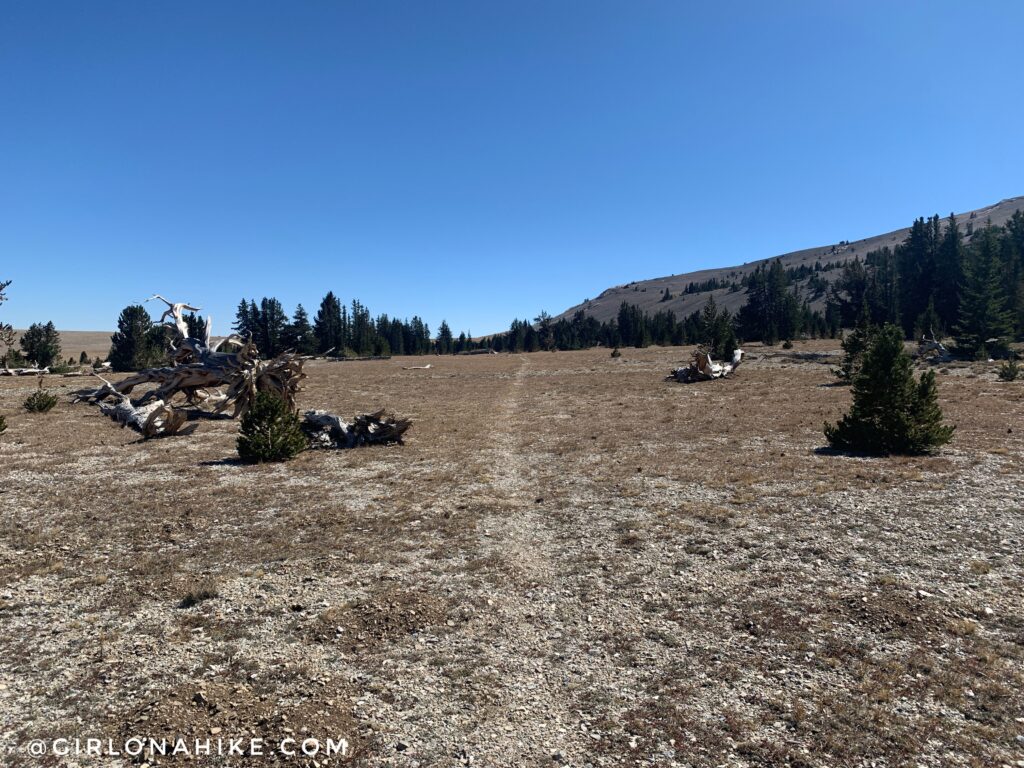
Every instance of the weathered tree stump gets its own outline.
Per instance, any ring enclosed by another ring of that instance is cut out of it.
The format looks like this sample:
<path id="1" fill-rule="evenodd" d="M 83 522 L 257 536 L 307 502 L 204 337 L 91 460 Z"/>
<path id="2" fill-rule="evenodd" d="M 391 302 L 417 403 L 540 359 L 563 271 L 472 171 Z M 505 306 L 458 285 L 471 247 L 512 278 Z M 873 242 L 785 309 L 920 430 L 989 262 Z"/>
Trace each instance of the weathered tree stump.
<path id="1" fill-rule="evenodd" d="M 395 443 L 402 444 L 404 434 L 411 425 L 411 420 L 399 418 L 382 410 L 374 413 L 356 416 L 352 422 L 346 422 L 336 415 L 320 410 L 311 410 L 304 413 L 302 428 L 309 438 L 311 448 L 352 448 L 364 445 L 374 445 Z"/>
<path id="2" fill-rule="evenodd" d="M 702 349 L 694 351 L 692 362 L 687 366 L 676 368 L 667 376 L 667 380 L 673 380 L 684 383 L 690 383 L 728 377 L 740 366 L 744 352 L 739 349 L 735 349 L 731 362 L 727 364 L 713 362 L 709 353 Z"/>

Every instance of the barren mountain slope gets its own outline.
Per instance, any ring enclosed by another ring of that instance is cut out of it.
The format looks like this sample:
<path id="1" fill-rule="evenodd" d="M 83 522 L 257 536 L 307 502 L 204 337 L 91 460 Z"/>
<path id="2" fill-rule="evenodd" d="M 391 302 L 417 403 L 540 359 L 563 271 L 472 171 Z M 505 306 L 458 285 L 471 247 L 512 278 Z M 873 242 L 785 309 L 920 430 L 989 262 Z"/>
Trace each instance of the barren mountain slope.
<path id="1" fill-rule="evenodd" d="M 609 288 L 596 297 L 568 309 L 558 317 L 570 317 L 579 309 L 601 321 L 615 317 L 623 300 L 652 314 L 660 310 L 672 310 L 680 318 L 701 308 L 710 296 L 714 296 L 716 302 L 734 312 L 740 308 L 746 299 L 743 290 L 729 292 L 728 288 L 684 294 L 686 285 L 715 279 L 732 282 L 751 272 L 760 264 L 771 259 L 764 259 L 735 266 L 710 269 L 634 282 Z M 786 267 L 813 266 L 817 260 L 824 264 L 849 260 L 885 246 L 894 246 L 904 240 L 909 231 L 908 227 L 891 232 L 864 239 L 805 249 L 778 256 Z M 1024 209 L 1024 196 L 1005 199 L 997 204 L 956 215 L 963 229 L 970 223 L 980 226 L 989 220 L 996 225 L 1002 225 L 1017 209 Z M 822 277 L 830 281 L 838 277 L 839 270 L 822 273 Z M 660 301 L 667 286 L 673 298 L 664 302 Z M 820 307 L 824 299 L 815 300 L 809 296 L 813 306 Z"/>

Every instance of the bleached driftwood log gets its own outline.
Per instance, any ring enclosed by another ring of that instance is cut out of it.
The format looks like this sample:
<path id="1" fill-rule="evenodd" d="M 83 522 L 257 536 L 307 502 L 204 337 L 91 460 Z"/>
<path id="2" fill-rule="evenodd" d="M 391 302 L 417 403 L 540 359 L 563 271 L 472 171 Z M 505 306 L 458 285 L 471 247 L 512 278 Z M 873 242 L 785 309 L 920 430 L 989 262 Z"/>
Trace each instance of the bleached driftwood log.
<path id="1" fill-rule="evenodd" d="M 0 375 L 9 376 L 19 376 L 42 375 L 49 374 L 49 367 L 41 368 L 19 368 L 11 369 L 5 364 L 4 369 L 0 371 Z"/>
<path id="2" fill-rule="evenodd" d="M 734 351 L 731 362 L 727 364 L 713 362 L 709 353 L 699 348 L 694 353 L 692 362 L 687 366 L 676 368 L 668 375 L 667 379 L 687 383 L 727 377 L 739 367 L 744 353 L 739 348 Z"/>
<path id="3" fill-rule="evenodd" d="M 308 438 L 312 448 L 352 448 L 364 445 L 386 444 L 393 443 L 402 444 L 404 434 L 411 425 L 411 420 L 398 418 L 382 410 L 374 413 L 356 416 L 352 422 L 346 422 L 336 415 L 323 410 L 309 410 L 304 413 L 302 427 Z"/>
<path id="4" fill-rule="evenodd" d="M 130 398 L 120 394 L 120 399 L 114 403 L 100 402 L 99 406 L 101 411 L 125 427 L 131 427 L 147 438 L 167 436 L 178 434 L 187 434 L 195 430 L 196 424 L 187 429 L 182 429 L 188 418 L 184 411 L 170 407 L 161 400 L 157 400 L 137 408 L 131 402 Z"/>
<path id="5" fill-rule="evenodd" d="M 209 405 L 216 414 L 233 407 L 233 417 L 246 412 L 258 392 L 269 391 L 282 398 L 290 408 L 295 408 L 295 397 L 304 376 L 301 360 L 288 353 L 269 361 L 260 360 L 256 346 L 233 335 L 211 344 L 211 320 L 207 318 L 202 339 L 192 338 L 182 312 L 187 309 L 194 312 L 197 308 L 182 302 L 174 303 L 156 294 L 169 307 L 161 319 L 172 318 L 164 325 L 174 332 L 176 337 L 172 343 L 174 365 L 143 370 L 116 383 L 104 382 L 103 388 L 80 391 L 75 399 L 106 404 L 105 412 L 149 437 L 177 432 L 186 417 L 177 418 L 172 401 L 180 394 L 192 406 Z M 147 384 L 158 385 L 133 400 L 129 398 L 135 388 Z M 236 352 L 220 352 L 220 347 L 227 343 L 237 346 Z"/>
<path id="6" fill-rule="evenodd" d="M 114 402 L 97 401 L 101 412 L 115 420 L 124 427 L 131 427 L 146 438 L 162 437 L 178 434 L 188 434 L 195 430 L 195 425 L 185 429 L 183 427 L 187 421 L 187 415 L 184 411 L 170 407 L 161 400 L 156 400 L 137 407 L 127 395 L 118 392 L 113 384 L 97 375 L 104 384 L 107 394 Z"/>

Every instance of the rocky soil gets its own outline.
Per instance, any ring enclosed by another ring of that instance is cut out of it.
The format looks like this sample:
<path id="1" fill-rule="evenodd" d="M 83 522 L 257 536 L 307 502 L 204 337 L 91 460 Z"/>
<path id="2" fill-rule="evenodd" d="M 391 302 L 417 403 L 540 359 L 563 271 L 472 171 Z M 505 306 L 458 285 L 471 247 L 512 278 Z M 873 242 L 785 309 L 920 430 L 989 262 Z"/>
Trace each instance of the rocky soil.
<path id="1" fill-rule="evenodd" d="M 0 380 L 0 409 L 10 424 L 0 441 L 0 743 L 5 766 L 103 765 L 624 766 L 1024 766 L 1024 514 L 1024 385 L 997 381 L 990 365 L 952 366 L 939 374 L 940 399 L 957 430 L 953 443 L 935 456 L 877 459 L 824 452 L 821 425 L 846 410 L 850 391 L 831 385 L 835 344 L 809 341 L 791 350 L 754 348 L 735 378 L 686 386 L 662 379 L 689 351 L 681 349 L 626 350 L 615 360 L 604 350 L 434 359 L 431 370 L 402 370 L 409 360 L 311 364 L 300 406 L 350 414 L 386 407 L 415 420 L 404 447 L 308 453 L 287 464 L 245 467 L 234 462 L 235 421 L 204 421 L 192 436 L 141 442 L 86 405 L 62 404 L 45 416 L 18 410 L 35 381 Z M 133 736 L 158 739 L 348 739 L 349 756 L 127 756 L 30 755 L 30 740 L 98 737 L 121 745 Z M 81 382 L 54 379 L 62 395 Z"/>

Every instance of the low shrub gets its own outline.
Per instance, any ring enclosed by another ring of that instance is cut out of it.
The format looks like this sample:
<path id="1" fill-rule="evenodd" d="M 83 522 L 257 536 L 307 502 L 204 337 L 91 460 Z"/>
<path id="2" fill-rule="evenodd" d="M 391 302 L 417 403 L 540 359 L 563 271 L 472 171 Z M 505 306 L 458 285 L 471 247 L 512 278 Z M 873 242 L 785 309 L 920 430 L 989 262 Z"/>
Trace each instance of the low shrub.
<path id="1" fill-rule="evenodd" d="M 208 578 L 193 585 L 187 592 L 179 603 L 179 608 L 187 609 L 195 606 L 204 601 L 218 597 L 218 592 L 217 587 L 215 582 Z"/>
<path id="2" fill-rule="evenodd" d="M 1011 355 L 1009 359 L 1001 365 L 998 371 L 998 377 L 1004 381 L 1013 381 L 1020 377 L 1020 366 L 1016 361 L 1015 356 Z"/>
<path id="3" fill-rule="evenodd" d="M 27 397 L 23 404 L 25 409 L 31 413 L 44 413 L 50 411 L 57 403 L 57 397 L 49 392 L 43 390 L 40 385 L 40 388 Z"/>
<path id="4" fill-rule="evenodd" d="M 302 430 L 299 417 L 282 399 L 270 393 L 260 392 L 256 397 L 250 409 L 242 418 L 237 443 L 237 449 L 240 459 L 246 463 L 257 463 L 285 461 L 293 458 L 308 447 L 308 441 Z"/>
<path id="5" fill-rule="evenodd" d="M 4 433 L 7 427 L 6 420 L 4 416 L 0 415 L 0 434 Z"/>
<path id="6" fill-rule="evenodd" d="M 621 357 L 621 352 L 618 347 L 615 347 L 611 353 L 611 357 L 613 358 L 617 358 Z"/>

